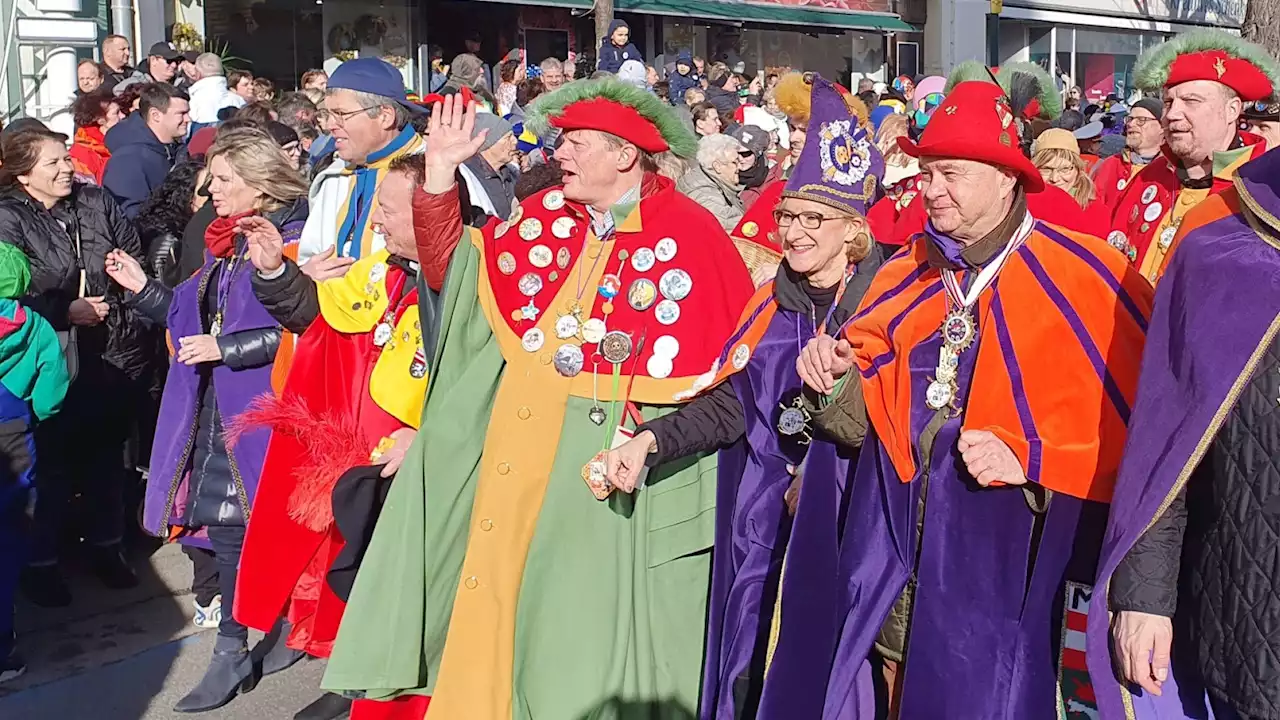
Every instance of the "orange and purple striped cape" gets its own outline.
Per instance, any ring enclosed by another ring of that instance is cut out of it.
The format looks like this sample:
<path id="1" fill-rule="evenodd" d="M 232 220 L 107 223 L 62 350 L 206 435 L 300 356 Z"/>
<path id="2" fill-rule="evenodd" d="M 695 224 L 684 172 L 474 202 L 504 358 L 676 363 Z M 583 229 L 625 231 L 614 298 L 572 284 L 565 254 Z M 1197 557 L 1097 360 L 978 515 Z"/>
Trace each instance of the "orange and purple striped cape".
<path id="1" fill-rule="evenodd" d="M 1211 195 L 1197 204 L 1186 213 L 1173 241 L 1163 258 L 1157 272 L 1156 285 L 1162 279 L 1176 250 L 1187 235 L 1196 229 L 1241 212 L 1241 196 L 1234 185 L 1220 193 Z"/>
<path id="2" fill-rule="evenodd" d="M 988 430 L 1005 442 L 1019 458 L 1027 478 L 1049 489 L 1089 500 L 1109 501 L 1124 445 L 1152 301 L 1152 288 L 1118 252 L 1101 240 L 1037 222 L 1027 242 L 1013 253 L 993 285 L 982 292 L 974 311 L 980 324 L 971 387 L 965 394 L 963 430 Z M 938 332 L 947 308 L 940 272 L 928 264 L 925 236 L 919 235 L 881 268 L 845 335 L 854 346 L 869 418 L 903 483 L 916 478 L 918 460 L 911 422 L 913 408 L 926 400 L 913 396 L 909 354 Z"/>

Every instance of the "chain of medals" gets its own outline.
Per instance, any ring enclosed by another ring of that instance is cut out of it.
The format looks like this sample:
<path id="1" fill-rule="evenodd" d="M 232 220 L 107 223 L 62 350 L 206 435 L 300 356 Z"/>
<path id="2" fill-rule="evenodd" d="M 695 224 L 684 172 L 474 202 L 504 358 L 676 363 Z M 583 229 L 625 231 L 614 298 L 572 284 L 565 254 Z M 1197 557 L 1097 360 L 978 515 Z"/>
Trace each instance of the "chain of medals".
<path id="1" fill-rule="evenodd" d="M 940 330 L 943 342 L 939 350 L 939 360 L 926 391 L 926 405 L 933 410 L 948 409 L 950 417 L 958 417 L 960 413 L 958 374 L 960 355 L 974 344 L 977 330 L 976 321 L 972 309 L 981 293 L 994 282 L 1003 266 L 1012 255 L 1028 238 L 1035 221 L 1028 213 L 1011 240 L 992 262 L 977 272 L 967 291 L 963 289 L 954 269 L 942 268 L 940 272 L 945 292 L 947 311 Z"/>
<path id="2" fill-rule="evenodd" d="M 803 395 L 797 395 L 791 405 L 780 404 L 782 411 L 778 419 L 777 429 L 783 436 L 792 437 L 799 436 L 800 443 L 806 445 L 811 442 L 812 434 L 810 425 L 811 419 L 810 415 L 803 405 Z M 821 325 L 818 324 L 814 307 L 810 307 L 811 334 L 806 339 L 802 333 L 799 315 L 796 316 L 796 334 L 798 354 L 802 353 L 804 341 L 826 333 L 833 316 L 842 299 L 848 284 L 856 271 L 856 266 L 851 266 L 842 279 L 831 304 Z M 835 332 L 832 336 L 838 336 L 852 319 L 853 313 Z"/>
<path id="3" fill-rule="evenodd" d="M 407 277 L 407 273 L 399 272 L 395 287 L 386 287 L 388 305 L 380 321 L 376 326 L 373 337 L 374 346 L 383 347 L 393 339 L 396 316 L 404 304 L 405 295 L 402 294 Z M 377 279 L 370 278 L 375 282 L 380 282 L 385 279 L 386 270 L 385 269 Z"/>
<path id="4" fill-rule="evenodd" d="M 216 337 L 221 334 L 226 306 L 229 301 L 231 286 L 234 274 L 239 265 L 239 257 L 234 254 L 225 260 L 221 258 L 216 261 L 222 268 L 215 291 L 215 304 L 216 310 L 213 318 L 210 323 L 209 330 L 210 335 Z"/>

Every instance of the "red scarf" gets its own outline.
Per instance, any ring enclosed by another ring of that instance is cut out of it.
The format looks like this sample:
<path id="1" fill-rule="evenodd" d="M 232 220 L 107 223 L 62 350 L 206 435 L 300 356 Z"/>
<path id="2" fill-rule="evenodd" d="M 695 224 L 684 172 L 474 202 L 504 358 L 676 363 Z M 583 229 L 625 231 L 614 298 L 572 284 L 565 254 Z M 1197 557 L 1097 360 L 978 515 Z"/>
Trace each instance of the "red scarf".
<path id="1" fill-rule="evenodd" d="M 205 238 L 206 247 L 215 258 L 227 258 L 233 254 L 237 232 L 236 226 L 239 219 L 255 215 L 254 210 L 235 215 L 224 217 L 220 216 L 210 223 L 206 231 Z"/>

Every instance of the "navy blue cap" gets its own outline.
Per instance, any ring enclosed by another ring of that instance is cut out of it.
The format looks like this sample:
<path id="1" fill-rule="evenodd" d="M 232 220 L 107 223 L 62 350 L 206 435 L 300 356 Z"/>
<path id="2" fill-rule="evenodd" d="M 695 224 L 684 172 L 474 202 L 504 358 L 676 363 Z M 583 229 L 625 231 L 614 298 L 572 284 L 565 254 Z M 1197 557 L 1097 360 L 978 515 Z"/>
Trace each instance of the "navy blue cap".
<path id="1" fill-rule="evenodd" d="M 378 58 L 356 58 L 342 63 L 331 75 L 327 87 L 331 89 L 344 89 L 373 94 L 394 99 L 411 113 L 427 113 L 427 108 L 407 100 L 403 82 L 403 78 L 398 70 L 388 63 Z"/>

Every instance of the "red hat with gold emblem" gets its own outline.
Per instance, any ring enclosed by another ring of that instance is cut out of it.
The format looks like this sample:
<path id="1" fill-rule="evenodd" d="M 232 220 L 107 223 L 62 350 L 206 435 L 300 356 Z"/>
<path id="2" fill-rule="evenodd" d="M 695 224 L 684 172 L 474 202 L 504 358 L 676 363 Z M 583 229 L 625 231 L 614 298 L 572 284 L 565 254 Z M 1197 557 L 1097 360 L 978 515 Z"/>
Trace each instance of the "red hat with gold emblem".
<path id="1" fill-rule="evenodd" d="M 1204 80 L 1218 82 L 1230 88 L 1246 102 L 1261 100 L 1271 95 L 1280 77 L 1280 67 L 1265 49 L 1253 43 L 1218 30 L 1198 30 L 1177 36 L 1144 52 L 1135 65 L 1134 76 L 1137 87 L 1150 93 L 1191 81 Z"/>
<path id="2" fill-rule="evenodd" d="M 549 126 L 565 131 L 589 129 L 608 133 L 627 141 L 645 152 L 655 154 L 669 151 L 681 157 L 691 157 L 696 153 L 697 139 L 674 112 L 673 107 L 649 92 L 610 76 L 598 79 L 588 79 L 572 82 L 557 90 L 537 98 L 526 113 L 525 126 L 541 136 Z"/>
<path id="3" fill-rule="evenodd" d="M 1006 168 L 1017 174 L 1026 192 L 1039 192 L 1045 186 L 1041 174 L 1021 150 L 1014 115 L 1003 89 L 992 82 L 968 81 L 957 84 L 933 114 L 918 143 L 906 137 L 898 138 L 899 146 L 911 157 L 929 157 L 973 160 Z"/>

